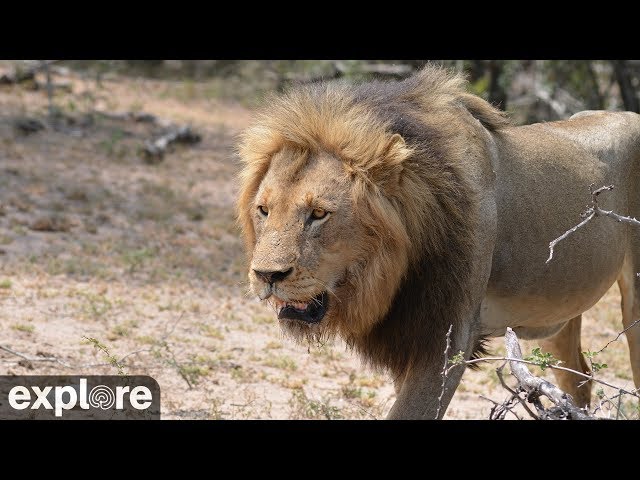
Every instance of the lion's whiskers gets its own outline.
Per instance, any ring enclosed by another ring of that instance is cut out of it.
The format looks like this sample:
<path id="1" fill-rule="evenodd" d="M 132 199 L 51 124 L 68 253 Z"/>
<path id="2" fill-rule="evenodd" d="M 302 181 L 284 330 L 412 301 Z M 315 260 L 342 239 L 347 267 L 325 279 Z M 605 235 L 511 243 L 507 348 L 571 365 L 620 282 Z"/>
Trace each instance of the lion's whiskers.
<path id="1" fill-rule="evenodd" d="M 342 303 L 341 300 L 334 291 L 333 288 L 328 285 L 320 280 L 316 278 L 312 277 L 314 281 L 315 281 L 323 286 L 322 287 L 326 290 L 328 294 L 332 295 L 338 302 L 338 303 Z M 318 304 L 322 305 L 322 302 Z"/>

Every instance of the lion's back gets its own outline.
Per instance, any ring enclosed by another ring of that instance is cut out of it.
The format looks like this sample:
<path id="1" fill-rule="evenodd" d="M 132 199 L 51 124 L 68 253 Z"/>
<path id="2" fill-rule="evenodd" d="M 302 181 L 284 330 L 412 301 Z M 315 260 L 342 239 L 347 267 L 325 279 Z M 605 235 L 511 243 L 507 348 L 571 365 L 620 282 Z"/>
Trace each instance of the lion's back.
<path id="1" fill-rule="evenodd" d="M 624 163 L 628 157 L 640 158 L 640 115 L 633 112 L 616 112 L 596 110 L 578 112 L 566 120 L 537 124 L 531 127 L 540 126 L 550 133 L 571 140 L 606 164 L 614 163 L 617 170 L 625 165 L 617 163 L 622 159 Z"/>

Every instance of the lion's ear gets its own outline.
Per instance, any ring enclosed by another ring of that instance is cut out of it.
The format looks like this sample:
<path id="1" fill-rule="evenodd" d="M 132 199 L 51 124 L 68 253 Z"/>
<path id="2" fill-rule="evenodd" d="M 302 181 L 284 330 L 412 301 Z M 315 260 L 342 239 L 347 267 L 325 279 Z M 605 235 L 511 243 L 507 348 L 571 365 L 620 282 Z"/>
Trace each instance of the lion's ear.
<path id="1" fill-rule="evenodd" d="M 382 188 L 389 194 L 393 194 L 400 182 L 404 161 L 411 156 L 412 150 L 407 145 L 403 137 L 400 134 L 396 133 L 389 138 L 375 167 L 370 172 L 375 183 Z"/>
<path id="2" fill-rule="evenodd" d="M 388 162 L 396 163 L 400 164 L 405 160 L 410 152 L 403 137 L 400 134 L 396 133 L 389 138 L 385 150 L 385 156 Z"/>
<path id="3" fill-rule="evenodd" d="M 395 132 L 389 139 L 384 150 L 383 163 L 392 171 L 397 170 L 397 173 L 401 172 L 403 163 L 412 155 L 413 151 L 406 143 L 403 137 L 399 134 Z"/>

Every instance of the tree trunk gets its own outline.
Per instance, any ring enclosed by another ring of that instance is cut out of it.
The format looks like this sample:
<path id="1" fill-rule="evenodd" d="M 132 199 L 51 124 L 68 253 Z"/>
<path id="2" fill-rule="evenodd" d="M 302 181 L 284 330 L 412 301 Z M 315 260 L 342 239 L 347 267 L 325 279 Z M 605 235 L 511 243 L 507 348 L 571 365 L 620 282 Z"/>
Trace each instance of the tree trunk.
<path id="1" fill-rule="evenodd" d="M 503 68 L 501 61 L 497 60 L 489 60 L 489 67 L 490 80 L 489 89 L 489 102 L 494 105 L 502 109 L 506 109 L 506 93 L 499 83 Z"/>
<path id="2" fill-rule="evenodd" d="M 602 95 L 600 91 L 600 87 L 599 82 L 591 61 L 586 61 L 586 69 L 589 80 L 592 85 L 591 94 L 589 100 L 589 109 L 597 109 L 599 110 L 604 109 L 604 100 Z"/>
<path id="3" fill-rule="evenodd" d="M 613 60 L 612 62 L 615 74 L 620 90 L 624 106 L 627 111 L 632 111 L 640 114 L 640 103 L 632 85 L 625 60 Z"/>

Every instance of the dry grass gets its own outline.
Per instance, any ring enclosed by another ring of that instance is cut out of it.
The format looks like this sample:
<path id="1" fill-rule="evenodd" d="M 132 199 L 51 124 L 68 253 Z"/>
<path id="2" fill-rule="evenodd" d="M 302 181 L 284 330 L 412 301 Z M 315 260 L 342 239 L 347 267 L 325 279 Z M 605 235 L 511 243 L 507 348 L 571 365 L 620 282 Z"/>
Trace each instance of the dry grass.
<path id="1" fill-rule="evenodd" d="M 0 86 L 0 316 L 1 344 L 25 353 L 55 355 L 72 365 L 103 363 L 103 357 L 82 338 L 91 337 L 105 345 L 116 359 L 135 351 L 124 363 L 125 372 L 152 375 L 162 388 L 164 418 L 382 418 L 395 399 L 391 383 L 386 376 L 367 371 L 343 345 L 300 347 L 281 336 L 271 310 L 247 297 L 243 251 L 233 213 L 237 166 L 232 150 L 236 134 L 248 123 L 249 110 L 236 102 L 214 99 L 205 84 L 119 77 L 107 82 L 101 91 L 94 84 L 72 76 L 73 94 L 57 93 L 55 101 L 67 114 L 80 114 L 87 105 L 81 99 L 94 95 L 92 106 L 113 111 L 139 110 L 191 124 L 203 134 L 203 142 L 192 148 L 174 150 L 159 165 L 148 165 L 138 156 L 139 146 L 155 131 L 148 125 L 96 118 L 93 124 L 72 135 L 50 129 L 26 136 L 16 133 L 11 120 L 18 115 L 43 116 L 47 106 L 43 92 Z M 499 400 L 503 395 L 490 365 L 477 372 L 466 372 L 446 418 L 486 418 L 491 405 L 477 397 L 480 393 Z M 617 292 L 615 287 L 585 316 L 584 348 L 598 349 L 621 328 Z M 81 374 L 116 373 L 113 366 L 68 369 L 49 363 L 28 365 L 0 351 L 0 374 Z M 602 357 L 609 365 L 603 377 L 631 386 L 625 338 L 612 345 Z M 54 231 L 32 230 L 33 221 L 51 218 L 65 227 Z"/>

